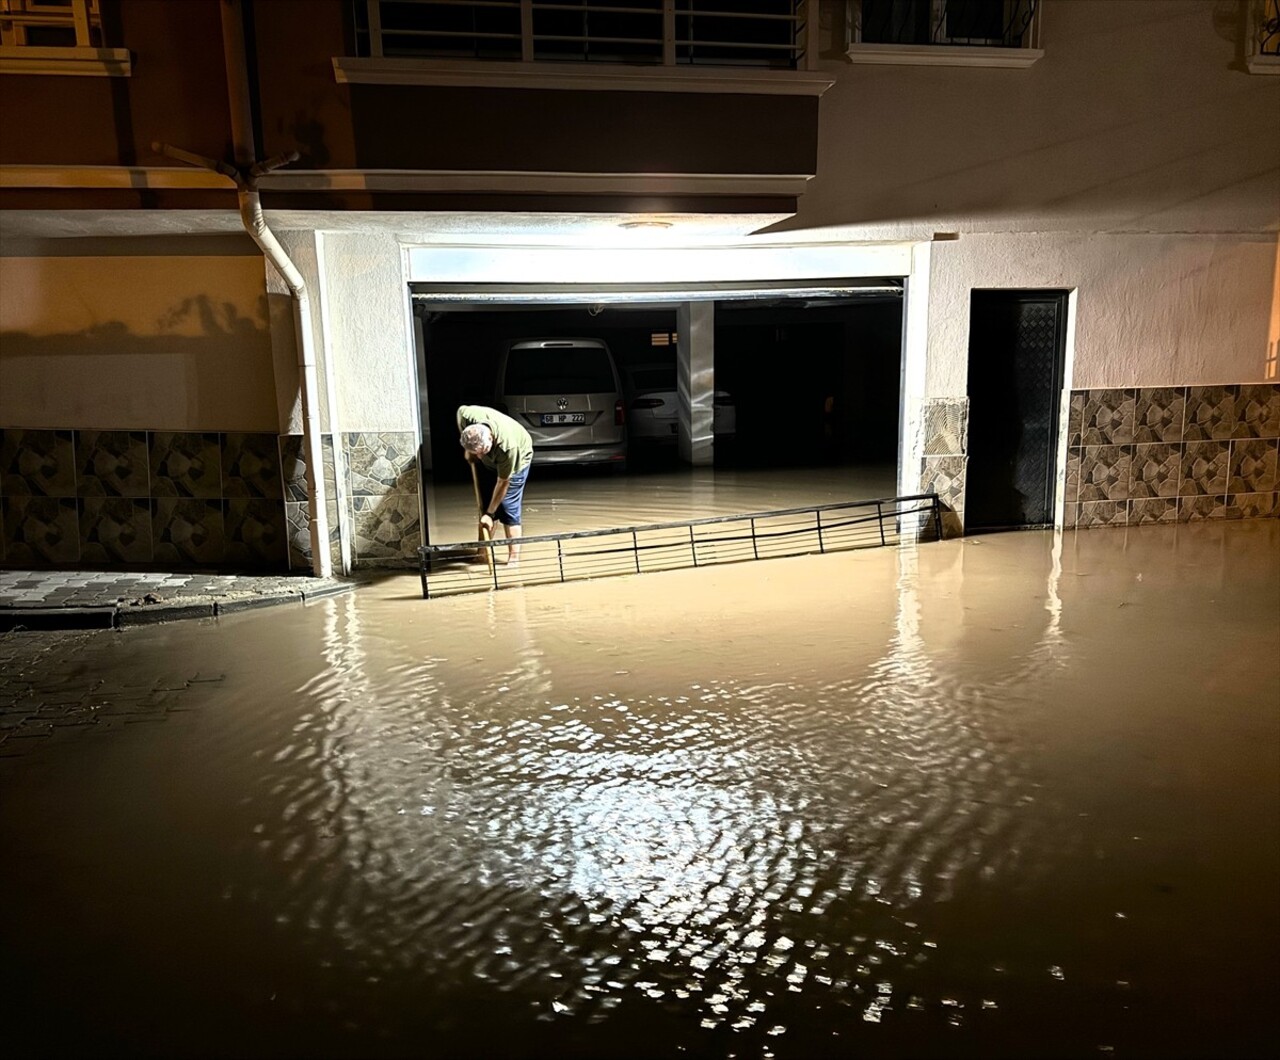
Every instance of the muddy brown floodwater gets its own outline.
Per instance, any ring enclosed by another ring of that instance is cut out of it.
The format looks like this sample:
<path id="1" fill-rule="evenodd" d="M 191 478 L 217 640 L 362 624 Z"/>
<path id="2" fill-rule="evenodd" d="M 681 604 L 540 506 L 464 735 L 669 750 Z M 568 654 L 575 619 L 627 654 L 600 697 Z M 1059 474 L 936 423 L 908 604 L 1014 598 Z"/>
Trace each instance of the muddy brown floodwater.
<path id="1" fill-rule="evenodd" d="M 68 682 L 150 686 L 176 677 L 169 710 L 157 720 L 86 733 L 0 762 L 4 1050 L 52 1055 L 712 1057 L 919 1056 L 1252 1056 L 1275 1046 L 1280 862 L 1280 521 L 1025 534 L 656 574 L 424 602 L 412 575 L 312 605 L 81 637 L 60 665 Z"/>

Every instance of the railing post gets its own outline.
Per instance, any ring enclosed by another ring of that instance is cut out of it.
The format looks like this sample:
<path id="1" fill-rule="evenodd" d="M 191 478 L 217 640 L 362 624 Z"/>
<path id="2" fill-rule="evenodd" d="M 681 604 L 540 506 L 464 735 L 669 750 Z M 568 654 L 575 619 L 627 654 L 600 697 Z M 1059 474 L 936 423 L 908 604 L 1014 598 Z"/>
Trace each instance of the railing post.
<path id="1" fill-rule="evenodd" d="M 818 69 L 819 57 L 819 0 L 802 0 L 804 15 L 804 58 L 803 69 L 812 71 Z"/>
<path id="2" fill-rule="evenodd" d="M 562 548 L 562 541 L 557 539 L 556 544 L 558 568 L 560 582 L 564 583 L 563 555 Z"/>
<path id="3" fill-rule="evenodd" d="M 90 33 L 90 23 L 89 0 L 74 0 L 72 5 L 76 42 L 77 47 L 90 47 L 92 43 Z"/>
<path id="4" fill-rule="evenodd" d="M 520 0 L 521 46 L 521 59 L 525 62 L 532 62 L 534 59 L 533 0 Z"/>
<path id="5" fill-rule="evenodd" d="M 881 502 L 877 501 L 877 519 L 881 543 L 882 547 L 887 543 L 884 528 L 884 519 L 883 508 Z"/>
<path id="6" fill-rule="evenodd" d="M 821 554 L 825 554 L 825 547 L 822 533 L 821 510 L 815 508 L 818 541 Z"/>
<path id="7" fill-rule="evenodd" d="M 366 0 L 367 16 L 370 46 L 370 57 L 383 57 L 383 48 L 381 22 L 380 0 Z"/>
<path id="8" fill-rule="evenodd" d="M 427 571 L 430 560 L 427 556 L 420 555 L 420 574 L 423 596 L 424 599 L 429 599 L 429 593 Z"/>
<path id="9" fill-rule="evenodd" d="M 662 0 L 662 61 L 664 66 L 674 66 L 676 62 L 675 36 L 676 32 L 675 0 Z"/>
<path id="10" fill-rule="evenodd" d="M 634 563 L 635 563 L 635 570 L 637 574 L 641 573 L 640 563 L 639 559 L 638 540 L 637 532 L 633 527 L 632 531 Z"/>
<path id="11" fill-rule="evenodd" d="M 692 524 L 688 526 L 692 560 L 695 569 L 699 565 L 696 550 L 696 542 L 694 534 L 694 528 Z"/>
<path id="12" fill-rule="evenodd" d="M 751 535 L 751 540 L 753 552 L 753 559 L 759 560 L 758 545 L 756 535 L 756 522 L 753 516 L 750 521 Z"/>
<path id="13" fill-rule="evenodd" d="M 489 552 L 490 550 L 489 564 L 492 575 L 493 585 L 494 590 L 499 589 L 496 555 L 496 549 L 493 543 L 493 539 L 489 538 Z"/>

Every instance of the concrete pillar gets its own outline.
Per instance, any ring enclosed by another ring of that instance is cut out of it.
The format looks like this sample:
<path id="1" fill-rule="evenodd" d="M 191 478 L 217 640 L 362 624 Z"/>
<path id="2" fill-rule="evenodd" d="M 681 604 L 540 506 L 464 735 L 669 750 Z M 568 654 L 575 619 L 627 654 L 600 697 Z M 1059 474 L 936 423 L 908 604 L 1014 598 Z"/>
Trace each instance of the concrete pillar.
<path id="1" fill-rule="evenodd" d="M 694 466 L 709 466 L 713 463 L 714 330 L 714 303 L 710 301 L 681 303 L 677 311 L 677 384 L 679 400 L 679 424 L 678 435 L 679 453 L 682 460 Z"/>

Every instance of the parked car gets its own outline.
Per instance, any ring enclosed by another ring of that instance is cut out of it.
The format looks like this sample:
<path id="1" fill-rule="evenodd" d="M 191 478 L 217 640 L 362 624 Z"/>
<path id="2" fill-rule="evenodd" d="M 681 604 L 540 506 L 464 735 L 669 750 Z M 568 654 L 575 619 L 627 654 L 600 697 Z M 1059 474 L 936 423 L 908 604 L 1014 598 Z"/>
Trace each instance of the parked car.
<path id="1" fill-rule="evenodd" d="M 674 445 L 678 439 L 679 403 L 675 364 L 664 363 L 633 365 L 625 369 L 625 386 L 631 442 L 637 446 L 661 446 Z M 713 392 L 713 439 L 727 443 L 732 442 L 736 432 L 736 408 L 732 396 L 726 391 L 718 389 Z"/>
<path id="2" fill-rule="evenodd" d="M 621 471 L 625 466 L 627 451 L 627 428 L 620 376 L 611 351 L 603 340 L 580 338 L 548 338 L 512 342 L 499 362 L 497 406 L 527 427 L 535 446 L 535 461 L 540 464 L 605 465 Z"/>

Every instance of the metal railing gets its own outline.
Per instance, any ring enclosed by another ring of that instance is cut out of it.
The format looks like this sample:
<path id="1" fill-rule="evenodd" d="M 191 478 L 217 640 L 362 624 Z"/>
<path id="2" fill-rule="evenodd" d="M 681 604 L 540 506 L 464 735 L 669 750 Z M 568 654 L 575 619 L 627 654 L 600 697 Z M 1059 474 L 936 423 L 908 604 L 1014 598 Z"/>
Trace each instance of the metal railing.
<path id="1" fill-rule="evenodd" d="M 853 0 L 852 42 L 871 44 L 1020 48 L 1038 48 L 1039 22 L 1039 0 Z"/>
<path id="2" fill-rule="evenodd" d="M 98 0 L 66 0 L 60 3 L 43 0 L 0 0 L 0 46 L 63 47 L 75 47 L 84 48 L 100 46 L 101 18 Z"/>
<path id="3" fill-rule="evenodd" d="M 1254 55 L 1280 57 L 1280 0 L 1252 0 L 1249 13 L 1251 31 L 1251 50 Z"/>
<path id="4" fill-rule="evenodd" d="M 938 494 L 924 494 L 704 518 L 675 522 L 522 537 L 519 563 L 511 568 L 500 562 L 509 547 L 505 539 L 422 546 L 418 551 L 423 598 L 429 598 L 523 586 L 682 569 L 727 563 L 788 557 L 941 539 L 942 525 Z"/>
<path id="5" fill-rule="evenodd" d="M 621 63 L 659 65 L 722 65 L 798 69 L 817 67 L 818 0 L 602 0 L 352 0 L 358 53 L 363 56 L 404 58 Z"/>

